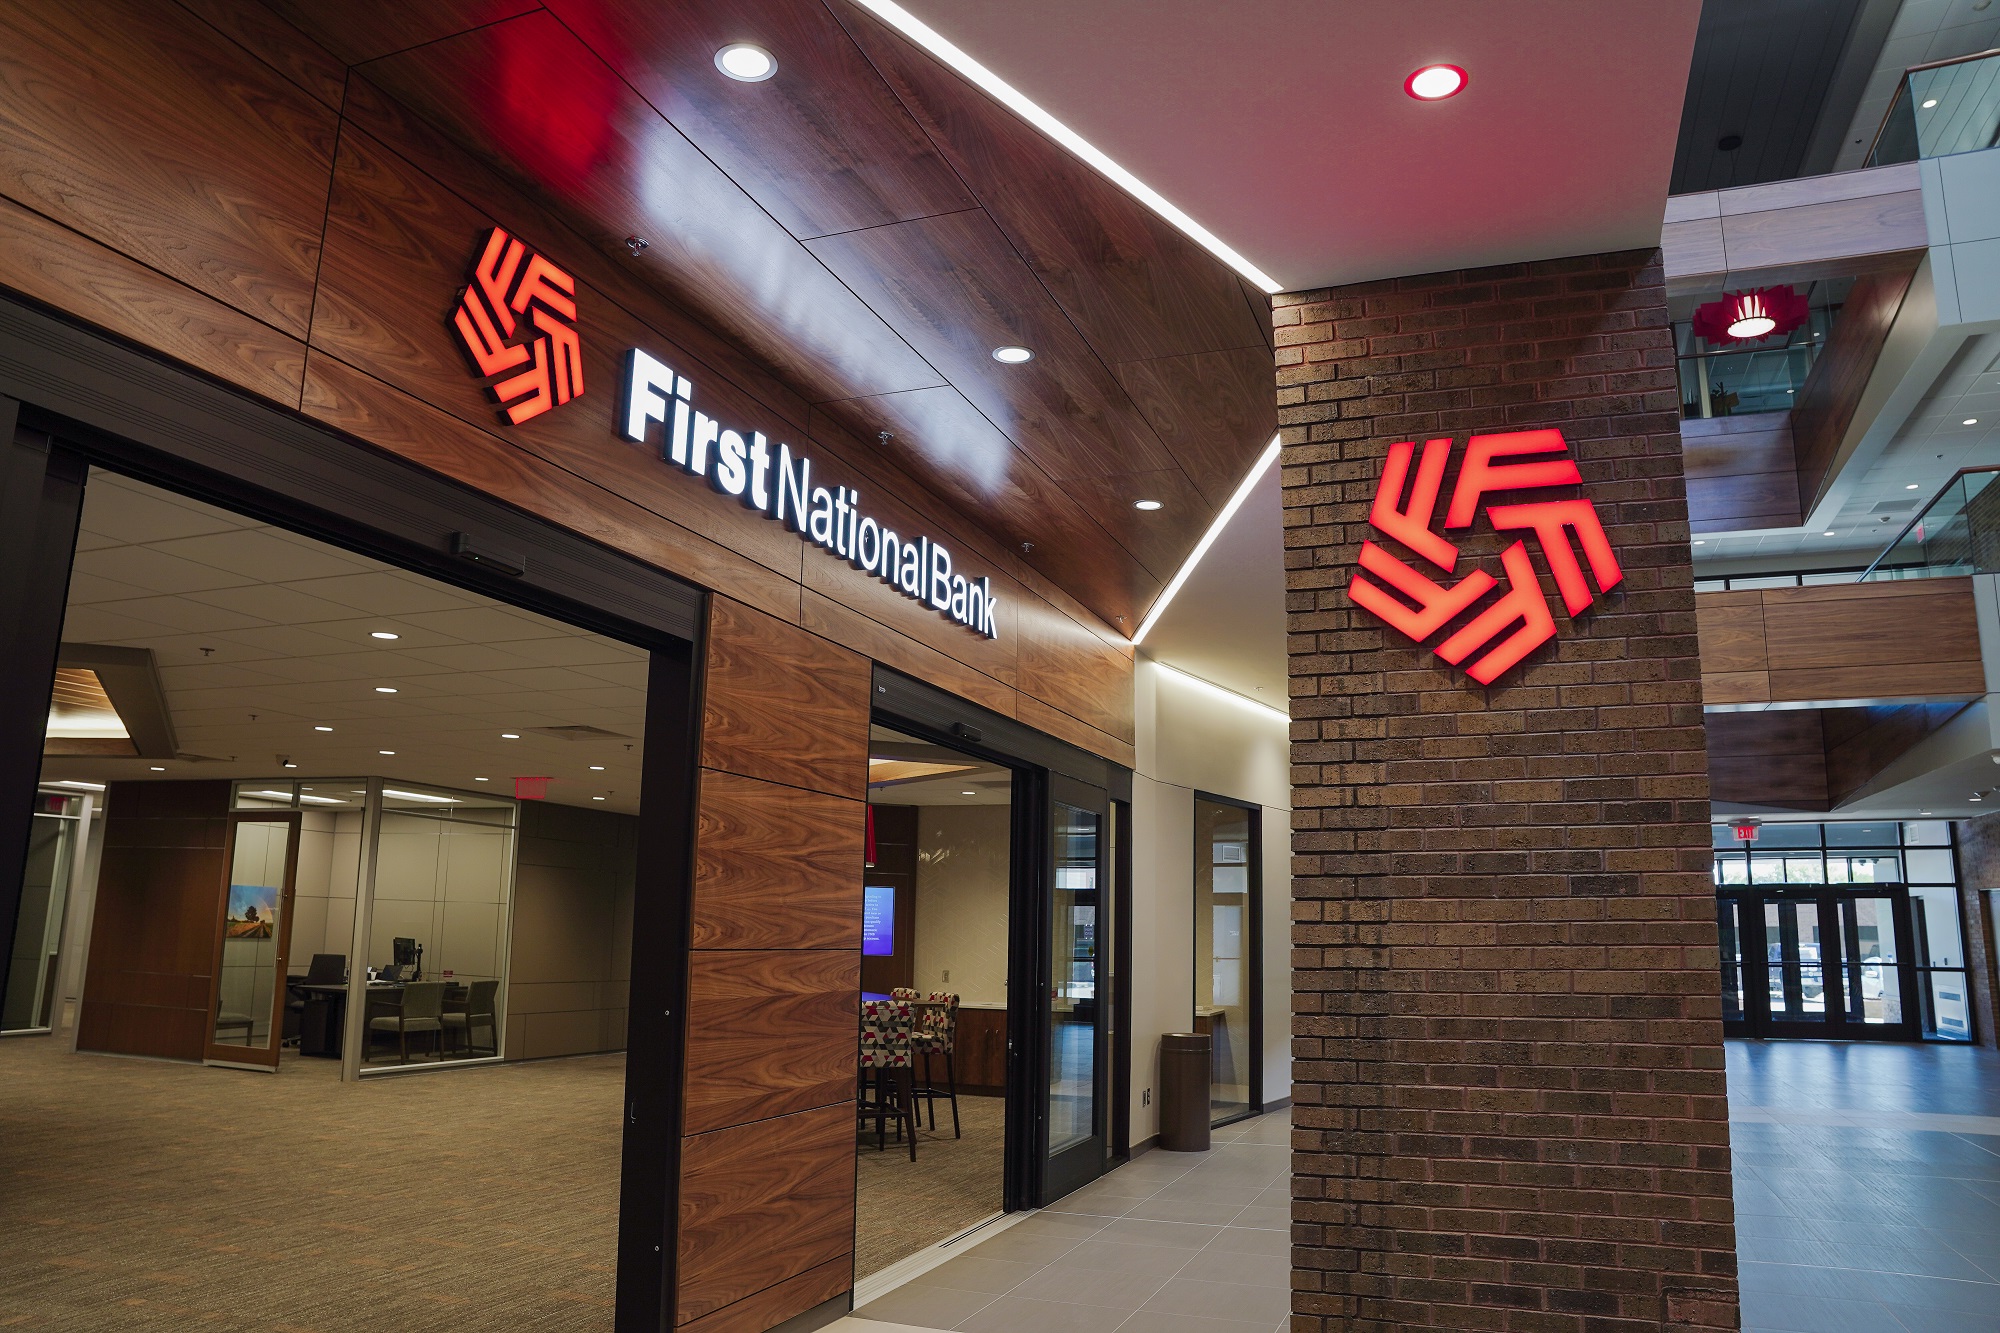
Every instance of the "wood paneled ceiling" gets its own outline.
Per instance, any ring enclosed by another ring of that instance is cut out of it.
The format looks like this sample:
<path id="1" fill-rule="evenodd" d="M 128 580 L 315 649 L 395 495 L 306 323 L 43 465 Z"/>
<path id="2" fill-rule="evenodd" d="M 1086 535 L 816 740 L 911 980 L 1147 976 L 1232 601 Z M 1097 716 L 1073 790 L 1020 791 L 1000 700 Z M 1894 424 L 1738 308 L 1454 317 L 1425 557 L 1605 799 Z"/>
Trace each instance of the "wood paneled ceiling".
<path id="1" fill-rule="evenodd" d="M 414 8 L 385 0 L 267 2 L 374 84 L 537 197 L 632 274 L 744 347 L 810 404 L 797 430 L 881 442 L 892 461 L 939 492 L 1117 628 L 1130 633 L 1277 427 L 1267 298 L 1152 213 L 847 0 L 452 0 Z M 735 83 L 714 68 L 716 49 L 751 41 L 776 55 L 777 75 L 762 83 Z M 1033 348 L 1031 363 L 1003 366 L 990 355 L 1001 344 Z M 636 258 L 624 243 L 635 234 L 650 243 Z M 1161 500 L 1159 512 L 1136 512 L 1137 499 Z"/>

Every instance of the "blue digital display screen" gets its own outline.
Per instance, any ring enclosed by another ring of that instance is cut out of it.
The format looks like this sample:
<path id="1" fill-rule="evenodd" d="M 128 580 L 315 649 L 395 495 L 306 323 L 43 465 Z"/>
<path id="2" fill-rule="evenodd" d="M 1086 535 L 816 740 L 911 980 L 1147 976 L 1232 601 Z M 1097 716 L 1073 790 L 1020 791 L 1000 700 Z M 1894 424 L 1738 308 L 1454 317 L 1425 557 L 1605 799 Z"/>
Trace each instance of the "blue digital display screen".
<path id="1" fill-rule="evenodd" d="M 864 956 L 890 956 L 894 954 L 894 905 L 895 891 L 892 886 L 864 886 L 864 903 L 862 951 Z"/>

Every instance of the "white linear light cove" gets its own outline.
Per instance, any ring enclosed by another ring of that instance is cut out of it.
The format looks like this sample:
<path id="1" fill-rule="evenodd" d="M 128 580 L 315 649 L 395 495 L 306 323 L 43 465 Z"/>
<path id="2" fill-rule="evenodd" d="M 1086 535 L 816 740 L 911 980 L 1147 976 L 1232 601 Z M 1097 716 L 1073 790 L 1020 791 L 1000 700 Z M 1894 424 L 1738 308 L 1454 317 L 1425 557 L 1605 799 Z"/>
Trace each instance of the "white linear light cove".
<path id="1" fill-rule="evenodd" d="M 1212 682 L 1154 659 L 1151 664 L 1158 670 L 1169 673 L 1208 692 L 1225 698 L 1237 704 L 1271 714 L 1288 725 L 1290 720 L 1289 713 Z"/>
<path id="2" fill-rule="evenodd" d="M 1151 608 L 1131 640 L 1135 645 L 1141 642 L 1165 611 L 1262 477 L 1280 454 L 1280 437 L 1274 435 L 1235 492 L 1217 516 L 1205 534 Z"/>
<path id="3" fill-rule="evenodd" d="M 1252 263 L 1132 173 L 893 0 L 855 0 L 860 5 L 905 35 L 1161 216 L 1165 220 L 1266 292 L 1275 295 L 1285 290 Z"/>

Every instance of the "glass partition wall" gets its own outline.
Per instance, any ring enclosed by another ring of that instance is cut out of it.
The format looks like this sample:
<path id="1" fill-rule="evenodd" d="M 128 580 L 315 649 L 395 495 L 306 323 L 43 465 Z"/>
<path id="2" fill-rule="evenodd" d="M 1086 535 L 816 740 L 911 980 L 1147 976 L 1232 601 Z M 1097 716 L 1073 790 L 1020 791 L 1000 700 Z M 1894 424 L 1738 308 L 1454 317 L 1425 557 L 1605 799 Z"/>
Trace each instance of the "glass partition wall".
<path id="1" fill-rule="evenodd" d="M 346 1077 L 498 1059 L 504 1047 L 506 985 L 515 875 L 518 804 L 505 797 L 371 778 L 237 783 L 236 810 L 297 811 L 299 845 L 289 934 L 288 1033 L 302 1055 L 341 1059 Z"/>
<path id="2" fill-rule="evenodd" d="M 64 946 L 63 935 L 73 868 L 88 820 L 92 798 L 42 792 L 37 795 L 4 1000 L 0 1000 L 0 1032 L 42 1032 L 52 1028 L 58 996 L 58 961 Z"/>
<path id="3" fill-rule="evenodd" d="M 1195 797 L 1194 900 L 1194 1028 L 1211 1036 L 1211 1124 L 1218 1125 L 1258 1113 L 1261 1108 L 1259 1057 L 1261 1049 L 1261 985 L 1256 943 L 1260 936 L 1258 904 L 1260 809 L 1199 794 Z"/>

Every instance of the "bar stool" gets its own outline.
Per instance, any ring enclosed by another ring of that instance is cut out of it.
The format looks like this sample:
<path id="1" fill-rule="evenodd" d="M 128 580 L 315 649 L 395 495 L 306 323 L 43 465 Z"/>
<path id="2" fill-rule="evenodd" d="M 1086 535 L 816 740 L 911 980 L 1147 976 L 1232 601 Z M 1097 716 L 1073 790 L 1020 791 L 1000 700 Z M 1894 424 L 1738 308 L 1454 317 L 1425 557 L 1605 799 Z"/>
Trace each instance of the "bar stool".
<path id="1" fill-rule="evenodd" d="M 896 1121 L 899 1140 L 907 1126 L 910 1160 L 915 1163 L 917 1130 L 912 1062 L 915 1039 L 915 1016 L 909 1002 L 894 1000 L 861 1002 L 857 1111 L 857 1127 L 873 1119 L 880 1152 L 885 1146 L 885 1125 L 888 1120 Z"/>
<path id="2" fill-rule="evenodd" d="M 912 1087 L 913 1098 L 923 1098 L 928 1108 L 930 1128 L 936 1130 L 935 1101 L 941 1095 L 950 1102 L 955 1138 L 962 1138 L 956 1094 L 954 1057 L 956 1022 L 961 997 L 951 992 L 933 991 L 928 996 L 929 1003 L 919 1006 L 918 1024 L 913 1051 L 923 1058 L 923 1082 Z M 947 1078 L 945 1086 L 941 1088 L 935 1084 L 931 1059 L 942 1054 Z"/>

